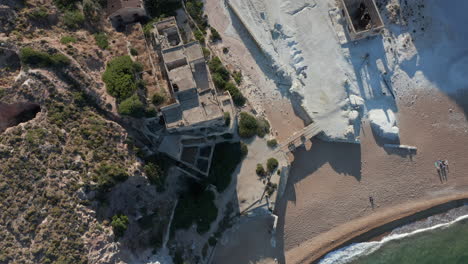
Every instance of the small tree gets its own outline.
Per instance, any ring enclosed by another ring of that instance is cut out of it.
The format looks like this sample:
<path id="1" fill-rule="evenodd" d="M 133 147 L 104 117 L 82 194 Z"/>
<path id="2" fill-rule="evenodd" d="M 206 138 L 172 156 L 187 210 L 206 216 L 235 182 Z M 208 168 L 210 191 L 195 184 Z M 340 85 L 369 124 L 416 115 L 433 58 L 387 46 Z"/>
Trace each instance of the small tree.
<path id="1" fill-rule="evenodd" d="M 94 23 L 99 21 L 101 8 L 100 3 L 99 5 L 98 1 L 88 0 L 83 0 L 83 12 L 87 20 Z"/>
<path id="2" fill-rule="evenodd" d="M 70 29 L 75 30 L 82 27 L 85 21 L 85 17 L 84 16 L 80 11 L 76 10 L 74 11 L 66 11 L 64 15 L 63 20 L 64 25 Z"/>
<path id="3" fill-rule="evenodd" d="M 201 43 L 202 44 L 206 43 L 205 42 L 205 39 L 203 34 L 200 30 L 196 30 L 194 33 L 195 39 Z"/>
<path id="4" fill-rule="evenodd" d="M 131 47 L 133 48 L 130 48 L 130 54 L 133 56 L 138 56 L 139 53 L 138 52 L 135 48 Z"/>
<path id="5" fill-rule="evenodd" d="M 242 157 L 246 157 L 248 154 L 248 147 L 245 143 L 241 142 L 241 153 Z"/>
<path id="6" fill-rule="evenodd" d="M 235 81 L 237 85 L 240 85 L 242 81 L 242 75 L 241 71 L 234 71 L 232 74 L 233 78 Z"/>
<path id="7" fill-rule="evenodd" d="M 109 47 L 108 38 L 106 34 L 102 32 L 100 33 L 98 33 L 94 34 L 94 36 L 97 46 L 104 50 L 105 49 L 107 49 Z"/>
<path id="8" fill-rule="evenodd" d="M 77 41 L 77 39 L 75 37 L 71 36 L 63 36 L 60 41 L 62 45 L 63 44 L 66 45 L 70 43 L 76 43 Z"/>
<path id="9" fill-rule="evenodd" d="M 211 27 L 210 28 L 211 34 L 210 38 L 211 42 L 214 42 L 222 40 L 222 39 L 219 33 L 215 28 Z"/>
<path id="10" fill-rule="evenodd" d="M 164 103 L 166 99 L 164 95 L 160 93 L 155 93 L 152 97 L 152 103 L 156 106 L 158 106 Z"/>
<path id="11" fill-rule="evenodd" d="M 145 107 L 143 103 L 139 99 L 138 95 L 135 94 L 129 98 L 126 99 L 119 104 L 119 113 L 122 115 L 126 115 L 138 118 L 144 116 L 145 114 Z"/>
<path id="12" fill-rule="evenodd" d="M 269 173 L 275 172 L 273 171 L 278 168 L 279 163 L 278 162 L 275 158 L 269 158 L 267 161 L 267 168 Z"/>
<path id="13" fill-rule="evenodd" d="M 277 140 L 276 139 L 272 139 L 267 141 L 267 146 L 271 148 L 273 148 L 277 146 L 278 144 Z"/>
<path id="14" fill-rule="evenodd" d="M 164 171 L 156 164 L 152 162 L 150 162 L 144 166 L 144 170 L 147 177 L 150 182 L 150 183 L 156 185 L 158 191 L 162 192 L 163 190 L 164 192 Z"/>
<path id="15" fill-rule="evenodd" d="M 227 82 L 229 83 L 226 83 L 224 89 L 230 93 L 232 97 L 234 104 L 238 106 L 242 106 L 245 104 L 246 100 L 246 99 L 242 94 L 235 84 L 231 82 Z"/>
<path id="16" fill-rule="evenodd" d="M 257 134 L 259 137 L 263 137 L 270 132 L 270 127 L 269 123 L 265 118 L 261 117 L 260 117 L 258 118 L 257 119 L 257 125 L 258 123 L 257 130 Z"/>
<path id="17" fill-rule="evenodd" d="M 257 164 L 256 170 L 256 174 L 261 177 L 265 176 L 266 174 L 266 172 L 262 164 Z"/>
<path id="18" fill-rule="evenodd" d="M 129 221 L 127 216 L 122 214 L 117 214 L 112 217 L 112 220 L 111 225 L 116 238 L 119 238 L 124 235 L 124 234 L 127 229 Z"/>
<path id="19" fill-rule="evenodd" d="M 257 130 L 258 126 L 256 118 L 250 114 L 245 112 L 240 113 L 239 128 L 239 135 L 244 138 L 249 138 L 253 136 L 257 133 Z"/>
<path id="20" fill-rule="evenodd" d="M 112 188 L 115 185 L 120 182 L 127 180 L 128 176 L 127 172 L 122 168 L 118 166 L 109 164 L 101 164 L 97 169 L 93 177 L 93 181 L 97 182 L 97 186 L 99 190 L 105 192 Z"/>
<path id="21" fill-rule="evenodd" d="M 141 71 L 141 65 L 133 62 L 129 56 L 123 56 L 114 58 L 109 62 L 105 71 L 102 78 L 106 85 L 107 91 L 108 93 L 119 100 L 122 100 L 132 96 L 137 89 L 137 84 L 136 80 L 135 75 Z"/>

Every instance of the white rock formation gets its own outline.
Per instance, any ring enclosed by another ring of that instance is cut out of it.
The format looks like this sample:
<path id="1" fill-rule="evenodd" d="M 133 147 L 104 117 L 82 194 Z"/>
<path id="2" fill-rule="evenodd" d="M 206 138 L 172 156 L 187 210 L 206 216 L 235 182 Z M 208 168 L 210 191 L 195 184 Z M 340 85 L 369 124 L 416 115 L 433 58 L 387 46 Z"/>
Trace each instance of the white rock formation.
<path id="1" fill-rule="evenodd" d="M 372 128 L 377 135 L 384 138 L 391 140 L 395 140 L 399 138 L 399 130 L 396 124 L 396 119 L 393 111 L 389 109 L 385 111 L 381 109 L 371 109 L 368 113 L 369 118 Z"/>
<path id="2" fill-rule="evenodd" d="M 382 36 L 351 42 L 347 41 L 343 25 L 344 20 L 336 6 L 336 0 L 229 0 L 262 50 L 272 61 L 272 66 L 279 73 L 278 78 L 291 84 L 290 90 L 302 97 L 302 105 L 311 118 L 324 124 L 323 130 L 329 139 L 343 139 L 351 141 L 359 138 L 359 125 L 363 116 L 368 116 L 371 122 L 382 129 L 385 135 L 394 137 L 398 131 L 394 122 L 383 123 L 382 113 L 393 116 L 397 109 L 393 96 L 402 96 L 416 89 L 441 89 L 448 93 L 453 93 L 460 89 L 468 88 L 468 48 L 466 20 L 463 10 L 468 10 L 468 1 L 455 0 L 448 4 L 443 1 L 426 0 L 422 6 L 416 1 L 401 2 L 397 0 L 389 0 L 387 6 L 381 9 L 381 14 L 387 27 Z M 372 114 L 364 114 L 370 109 L 377 110 Z"/>

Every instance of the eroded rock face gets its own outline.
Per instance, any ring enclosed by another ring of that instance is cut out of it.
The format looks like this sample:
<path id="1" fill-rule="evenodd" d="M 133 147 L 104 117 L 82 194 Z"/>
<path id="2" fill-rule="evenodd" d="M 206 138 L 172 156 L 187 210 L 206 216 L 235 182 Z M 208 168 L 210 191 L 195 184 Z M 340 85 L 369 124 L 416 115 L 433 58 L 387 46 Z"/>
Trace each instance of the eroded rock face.
<path id="1" fill-rule="evenodd" d="M 8 33 L 12 31 L 14 29 L 15 25 L 16 12 L 10 7 L 2 4 L 1 2 L 0 4 L 0 33 Z"/>
<path id="2" fill-rule="evenodd" d="M 0 68 L 2 68 L 6 70 L 7 71 L 16 71 L 20 69 L 21 67 L 20 59 L 17 53 L 11 50 L 5 49 L 0 49 Z M 0 75 L 2 74 L 0 71 Z"/>
<path id="3" fill-rule="evenodd" d="M 28 102 L 21 102 L 19 103 L 10 104 L 0 103 L 0 133 L 4 131 L 8 128 L 30 120 L 34 118 L 38 112 L 42 111 L 41 110 L 40 105 Z"/>

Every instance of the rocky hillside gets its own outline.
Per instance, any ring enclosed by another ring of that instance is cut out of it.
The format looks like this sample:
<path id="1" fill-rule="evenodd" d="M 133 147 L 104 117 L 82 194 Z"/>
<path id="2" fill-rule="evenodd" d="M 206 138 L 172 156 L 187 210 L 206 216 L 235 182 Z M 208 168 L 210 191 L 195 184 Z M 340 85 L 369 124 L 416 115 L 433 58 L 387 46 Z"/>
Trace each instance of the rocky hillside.
<path id="1" fill-rule="evenodd" d="M 150 184 L 144 172 L 145 161 L 137 156 L 142 139 L 131 118 L 124 118 L 117 114 L 115 99 L 106 93 L 102 79 L 106 63 L 113 57 L 127 54 L 127 45 L 121 33 L 116 32 L 106 20 L 101 1 L 82 0 L 36 0 L 10 1 L 0 2 L 0 131 L 0 234 L 0 263 L 126 263 L 135 261 L 136 256 L 161 246 L 168 216 L 173 205 L 167 194 L 158 193 L 155 186 Z M 157 167 L 157 158 L 146 159 L 146 165 L 151 164 L 153 170 L 152 177 L 162 177 L 163 171 Z"/>

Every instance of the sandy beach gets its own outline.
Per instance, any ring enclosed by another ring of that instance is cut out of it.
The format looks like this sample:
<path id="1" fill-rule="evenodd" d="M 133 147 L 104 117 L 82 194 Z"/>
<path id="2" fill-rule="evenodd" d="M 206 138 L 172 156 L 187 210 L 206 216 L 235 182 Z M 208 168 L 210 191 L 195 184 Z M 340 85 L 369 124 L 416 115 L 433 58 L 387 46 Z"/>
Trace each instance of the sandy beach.
<path id="1" fill-rule="evenodd" d="M 407 155 L 403 152 L 388 151 L 379 144 L 368 125 L 363 125 L 362 142 L 361 146 L 357 145 L 314 141 L 310 151 L 299 150 L 295 154 L 290 177 L 285 195 L 277 208 L 277 213 L 280 217 L 279 224 L 278 244 L 283 242 L 284 258 L 279 251 L 279 258 L 288 263 L 301 263 L 306 260 L 311 260 L 345 240 L 362 231 L 440 203 L 466 196 L 468 189 L 468 178 L 466 174 L 468 167 L 467 157 L 464 152 L 468 143 L 468 126 L 463 109 L 448 96 L 437 91 L 423 91 L 399 99 L 399 124 L 401 128 L 401 143 L 418 147 L 416 155 Z M 442 183 L 433 164 L 438 159 L 449 159 L 449 168 L 448 181 Z M 370 206 L 369 195 L 375 199 L 375 209 Z"/>
<path id="2" fill-rule="evenodd" d="M 436 58 L 426 48 L 432 37 L 440 33 L 435 30 L 432 34 L 420 33 L 409 36 L 421 39 L 407 46 L 403 40 L 395 39 L 396 45 L 383 52 L 388 56 L 395 47 L 401 52 L 395 60 L 387 58 L 389 65 L 396 61 L 402 65 L 393 67 L 396 73 L 388 82 L 396 94 L 395 106 L 390 107 L 395 114 L 399 131 L 399 142 L 385 141 L 372 131 L 369 119 L 364 115 L 360 123 L 360 144 L 326 142 L 313 138 L 311 147 L 297 149 L 293 154 L 290 173 L 284 196 L 279 199 L 274 213 L 279 216 L 275 247 L 271 247 L 269 239 L 255 239 L 256 243 L 241 243 L 252 236 L 263 238 L 267 223 L 261 228 L 240 227 L 233 242 L 220 246 L 214 259 L 216 263 L 260 263 L 277 260 L 281 263 L 310 263 L 354 238 L 392 222 L 450 201 L 468 197 L 468 159 L 466 152 L 468 141 L 468 97 L 466 92 L 456 94 L 455 90 L 467 88 L 457 77 L 465 71 L 463 65 L 465 56 L 461 56 L 461 62 L 443 59 L 448 71 L 430 61 Z M 222 6 L 222 1 L 206 0 L 206 8 L 211 24 L 222 34 L 223 40 L 216 48 L 229 47 L 229 53 L 222 56 L 223 60 L 242 70 L 246 77 L 242 89 L 251 102 L 252 108 L 268 117 L 280 140 L 286 138 L 303 127 L 299 113 L 294 111 L 290 98 L 284 96 L 272 80 L 276 76 L 268 70 L 268 62 L 255 52 L 254 44 L 244 35 L 242 30 Z M 362 93 L 372 99 L 374 95 L 380 96 L 382 85 L 378 64 L 365 67 L 369 72 L 361 69 L 363 63 L 359 63 L 357 71 L 363 76 L 360 81 L 372 83 Z M 440 178 L 433 163 L 440 159 L 449 160 L 449 173 L 446 181 Z M 402 150 L 385 148 L 384 143 L 402 144 L 416 147 L 417 151 L 412 153 Z M 363 47 L 352 48 L 350 57 L 360 58 L 369 43 L 364 41 Z M 370 109 L 382 106 L 379 98 L 366 105 Z M 304 10 L 311 10 L 315 5 L 305 5 Z M 375 206 L 371 205 L 369 197 L 373 198 Z M 429 23 L 424 18 L 420 24 Z M 445 46 L 440 50 L 449 50 Z"/>
<path id="3" fill-rule="evenodd" d="M 295 153 L 285 194 L 278 202 L 275 212 L 279 216 L 275 249 L 270 244 L 269 235 L 265 233 L 272 222 L 257 221 L 254 229 L 246 224 L 241 226 L 232 241 L 225 246 L 220 246 L 213 262 L 229 259 L 226 263 L 273 263 L 275 258 L 281 263 L 309 263 L 317 260 L 330 251 L 338 248 L 344 244 L 370 230 L 382 233 L 391 230 L 390 222 L 407 217 L 441 204 L 468 197 L 468 159 L 464 152 L 468 143 L 468 123 L 465 116 L 466 108 L 457 104 L 454 99 L 436 90 L 430 91 L 418 91 L 398 98 L 398 116 L 401 129 L 401 143 L 418 147 L 417 152 L 409 156 L 407 152 L 383 148 L 382 143 L 374 134 L 365 120 L 363 127 L 361 145 L 346 143 L 332 143 L 314 139 L 310 149 L 298 149 Z M 433 164 L 439 159 L 447 159 L 449 163 L 448 181 L 441 181 Z M 255 244 L 247 243 L 253 236 L 257 238 Z M 374 208 L 370 205 L 369 196 L 374 198 Z M 430 209 L 426 214 L 432 214 Z M 434 214 L 440 212 L 434 209 Z"/>

